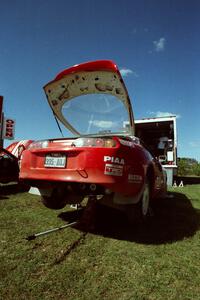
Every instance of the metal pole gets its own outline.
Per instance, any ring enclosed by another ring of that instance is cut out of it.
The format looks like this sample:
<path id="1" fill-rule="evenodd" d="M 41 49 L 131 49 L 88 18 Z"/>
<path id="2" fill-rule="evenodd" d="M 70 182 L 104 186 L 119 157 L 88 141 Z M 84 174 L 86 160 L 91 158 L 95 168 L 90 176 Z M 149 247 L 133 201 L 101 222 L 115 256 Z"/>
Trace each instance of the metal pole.
<path id="1" fill-rule="evenodd" d="M 77 221 L 75 222 L 74 222 L 64 225 L 60 227 L 55 228 L 42 232 L 31 235 L 27 237 L 26 236 L 26 240 L 31 241 L 29 240 L 33 240 L 40 236 L 46 235 L 53 232 L 58 231 L 63 229 L 74 225 L 78 223 L 78 221 Z"/>

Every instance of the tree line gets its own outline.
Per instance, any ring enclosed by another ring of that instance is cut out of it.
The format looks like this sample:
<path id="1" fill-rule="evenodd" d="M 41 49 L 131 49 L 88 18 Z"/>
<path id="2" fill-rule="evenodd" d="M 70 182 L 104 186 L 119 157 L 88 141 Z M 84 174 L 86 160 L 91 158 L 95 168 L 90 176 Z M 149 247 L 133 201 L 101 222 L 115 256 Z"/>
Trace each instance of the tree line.
<path id="1" fill-rule="evenodd" d="M 196 159 L 188 158 L 179 158 L 178 161 L 178 175 L 181 176 L 200 176 L 200 164 Z"/>

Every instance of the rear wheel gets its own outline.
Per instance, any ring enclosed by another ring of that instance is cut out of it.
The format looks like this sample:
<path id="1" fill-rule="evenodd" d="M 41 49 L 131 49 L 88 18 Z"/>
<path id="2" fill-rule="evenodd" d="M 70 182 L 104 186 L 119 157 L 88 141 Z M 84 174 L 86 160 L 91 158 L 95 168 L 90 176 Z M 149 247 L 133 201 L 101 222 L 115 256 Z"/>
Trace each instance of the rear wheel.
<path id="1" fill-rule="evenodd" d="M 42 202 L 47 208 L 54 209 L 61 209 L 65 207 L 67 203 L 67 202 L 64 196 L 62 189 L 57 188 L 53 190 L 51 195 L 49 196 L 44 196 L 44 194 L 41 198 Z"/>
<path id="2" fill-rule="evenodd" d="M 148 180 L 146 180 L 144 189 L 143 194 L 142 193 L 141 199 L 138 204 L 139 204 L 139 206 L 140 214 L 142 218 L 146 218 L 149 212 L 150 196 L 150 185 Z"/>
<path id="3" fill-rule="evenodd" d="M 46 207 L 51 209 L 55 209 L 55 210 L 64 208 L 66 205 L 67 204 L 59 201 L 58 203 L 57 199 L 53 198 L 55 197 L 49 196 L 51 197 L 47 196 L 42 196 L 42 202 L 45 206 Z"/>
<path id="4" fill-rule="evenodd" d="M 145 221 L 149 215 L 149 211 L 150 207 L 149 208 L 150 202 L 150 183 L 148 179 L 146 179 L 143 192 L 139 201 L 137 204 L 134 204 L 128 205 L 127 210 L 127 216 L 130 223 L 140 223 Z"/>

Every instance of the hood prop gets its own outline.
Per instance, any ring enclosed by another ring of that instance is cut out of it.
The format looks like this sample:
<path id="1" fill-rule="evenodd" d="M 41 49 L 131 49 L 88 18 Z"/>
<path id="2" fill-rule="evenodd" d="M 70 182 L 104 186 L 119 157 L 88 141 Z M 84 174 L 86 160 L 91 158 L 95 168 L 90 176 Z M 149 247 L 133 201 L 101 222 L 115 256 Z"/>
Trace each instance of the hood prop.
<path id="1" fill-rule="evenodd" d="M 54 117 L 57 124 L 59 130 L 62 136 L 63 137 L 64 137 L 63 132 L 61 128 L 57 118 L 54 112 L 53 113 Z"/>

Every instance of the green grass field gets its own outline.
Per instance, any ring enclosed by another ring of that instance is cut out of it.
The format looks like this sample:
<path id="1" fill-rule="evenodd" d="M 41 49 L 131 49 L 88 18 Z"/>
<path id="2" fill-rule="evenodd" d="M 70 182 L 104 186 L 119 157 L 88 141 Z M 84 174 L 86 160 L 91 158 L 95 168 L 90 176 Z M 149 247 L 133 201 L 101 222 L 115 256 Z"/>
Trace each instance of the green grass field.
<path id="1" fill-rule="evenodd" d="M 58 211 L 52 211 L 46 208 L 41 204 L 38 196 L 18 192 L 13 185 L 5 187 L 0 187 L 0 299 L 65 299 L 69 300 L 84 299 L 200 299 L 200 185 L 194 185 L 171 189 L 170 193 L 174 197 L 161 200 L 154 206 L 155 216 L 149 220 L 146 224 L 138 226 L 128 224 L 123 214 L 110 209 L 99 208 L 96 217 L 96 231 L 89 233 L 80 228 L 68 228 L 31 241 L 26 240 L 26 236 L 51 228 L 64 225 L 75 218 L 77 213 L 68 208 Z"/>

